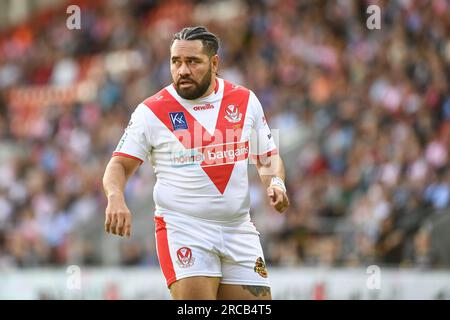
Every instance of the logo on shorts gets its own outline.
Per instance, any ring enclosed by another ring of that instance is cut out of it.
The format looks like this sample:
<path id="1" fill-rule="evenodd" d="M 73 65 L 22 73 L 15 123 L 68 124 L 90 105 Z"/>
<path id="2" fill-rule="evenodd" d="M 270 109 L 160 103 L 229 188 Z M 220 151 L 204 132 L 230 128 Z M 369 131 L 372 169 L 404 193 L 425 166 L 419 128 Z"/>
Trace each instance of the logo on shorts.
<path id="1" fill-rule="evenodd" d="M 260 257 L 256 260 L 255 264 L 254 271 L 260 275 L 261 277 L 266 278 L 268 277 L 266 266 L 264 260 Z"/>
<path id="2" fill-rule="evenodd" d="M 190 248 L 186 247 L 182 247 L 178 249 L 177 252 L 178 262 L 177 260 L 178 265 L 182 268 L 186 268 L 192 266 L 195 260 L 196 259 L 192 256 L 192 252 Z"/>

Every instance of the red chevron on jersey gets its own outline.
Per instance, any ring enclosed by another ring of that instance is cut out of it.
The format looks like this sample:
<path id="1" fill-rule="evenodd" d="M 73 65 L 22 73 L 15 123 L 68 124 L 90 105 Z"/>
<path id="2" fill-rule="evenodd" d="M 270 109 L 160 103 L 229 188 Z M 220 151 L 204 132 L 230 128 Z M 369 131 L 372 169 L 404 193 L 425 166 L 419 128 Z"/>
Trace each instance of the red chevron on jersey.
<path id="1" fill-rule="evenodd" d="M 240 143 L 249 97 L 249 91 L 242 87 L 233 85 L 225 80 L 223 95 L 213 136 L 165 89 L 164 89 L 143 102 L 176 137 L 183 145 L 187 149 L 200 149 L 203 154 L 203 161 L 200 165 L 220 192 L 223 194 L 231 176 L 236 161 L 248 158 L 248 142 Z"/>

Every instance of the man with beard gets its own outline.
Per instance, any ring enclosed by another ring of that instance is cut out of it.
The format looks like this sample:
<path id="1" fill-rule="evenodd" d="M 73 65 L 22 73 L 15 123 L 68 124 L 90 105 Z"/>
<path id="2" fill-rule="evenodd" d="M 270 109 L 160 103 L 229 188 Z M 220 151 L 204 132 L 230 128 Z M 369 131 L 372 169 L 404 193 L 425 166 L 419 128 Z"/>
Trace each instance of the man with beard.
<path id="1" fill-rule="evenodd" d="M 129 237 L 131 233 L 131 215 L 124 198 L 124 190 L 127 180 L 146 159 L 150 160 L 154 168 L 157 180 L 154 188 L 156 239 L 158 258 L 170 292 L 174 299 L 271 299 L 270 286 L 258 232 L 250 219 L 250 205 L 247 170 L 249 158 L 253 160 L 264 185 L 271 205 L 281 214 L 290 206 L 284 183 L 285 171 L 259 101 L 251 90 L 231 83 L 217 76 L 219 58 L 217 54 L 219 43 L 216 36 L 203 27 L 188 27 L 175 34 L 170 47 L 170 61 L 173 83 L 144 101 L 136 108 L 126 129 L 105 171 L 103 184 L 108 203 L 106 210 L 105 229 L 108 233 Z"/>

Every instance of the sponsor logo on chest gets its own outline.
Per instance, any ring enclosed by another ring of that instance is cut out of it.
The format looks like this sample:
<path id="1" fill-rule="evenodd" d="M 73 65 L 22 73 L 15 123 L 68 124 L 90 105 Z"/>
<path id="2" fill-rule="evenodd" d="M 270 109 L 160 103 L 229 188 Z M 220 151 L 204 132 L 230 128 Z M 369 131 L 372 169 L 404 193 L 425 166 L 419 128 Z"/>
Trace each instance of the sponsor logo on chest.
<path id="1" fill-rule="evenodd" d="M 188 129 L 188 126 L 184 112 L 170 112 L 169 114 L 172 126 L 174 131 L 179 130 L 183 130 Z"/>
<path id="2" fill-rule="evenodd" d="M 171 153 L 171 162 L 174 167 L 186 166 L 191 165 L 199 164 L 203 167 L 221 165 L 233 163 L 247 159 L 249 154 L 249 141 L 244 142 L 228 143 L 201 147 L 193 149 L 187 149 Z"/>

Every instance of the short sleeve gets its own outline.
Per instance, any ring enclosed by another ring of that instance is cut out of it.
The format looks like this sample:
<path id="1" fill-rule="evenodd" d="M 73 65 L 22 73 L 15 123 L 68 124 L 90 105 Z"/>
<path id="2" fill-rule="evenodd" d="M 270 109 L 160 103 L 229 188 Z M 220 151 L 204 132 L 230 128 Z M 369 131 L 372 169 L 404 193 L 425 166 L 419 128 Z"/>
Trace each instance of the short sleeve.
<path id="1" fill-rule="evenodd" d="M 262 106 L 260 102 L 254 93 L 250 90 L 249 105 L 254 119 L 252 131 L 250 140 L 250 144 L 251 156 L 255 159 L 261 157 L 267 157 L 278 153 L 276 145 L 270 129 L 267 123 Z"/>
<path id="2" fill-rule="evenodd" d="M 144 162 L 148 157 L 148 155 L 151 150 L 151 142 L 150 129 L 145 111 L 146 105 L 140 104 L 132 114 L 129 123 L 116 148 L 112 156 L 122 156 L 132 158 L 141 162 Z"/>

